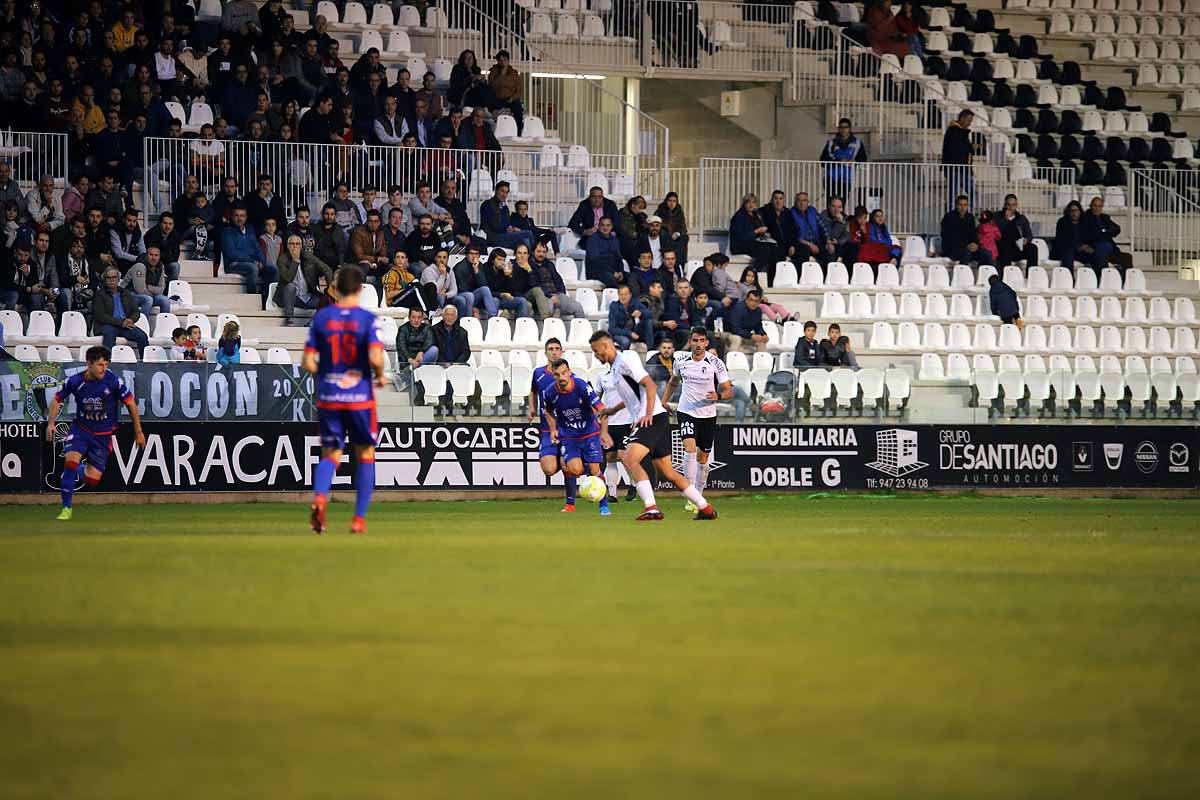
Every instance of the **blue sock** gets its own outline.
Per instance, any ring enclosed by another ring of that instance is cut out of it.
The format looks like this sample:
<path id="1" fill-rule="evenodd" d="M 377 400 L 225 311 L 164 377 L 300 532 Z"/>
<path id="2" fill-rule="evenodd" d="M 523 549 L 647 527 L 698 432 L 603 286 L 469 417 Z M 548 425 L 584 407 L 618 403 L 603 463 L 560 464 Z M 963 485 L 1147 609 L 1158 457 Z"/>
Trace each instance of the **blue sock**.
<path id="1" fill-rule="evenodd" d="M 357 467 L 355 483 L 356 483 L 356 496 L 355 517 L 365 517 L 375 485 L 375 460 L 365 461 L 360 460 Z"/>
<path id="2" fill-rule="evenodd" d="M 608 497 L 606 494 L 605 498 L 600 501 L 599 505 L 600 509 L 605 510 L 609 508 Z"/>
<path id="3" fill-rule="evenodd" d="M 318 496 L 328 497 L 335 474 L 338 466 L 337 462 L 327 458 L 322 458 L 316 466 L 314 473 L 314 493 Z"/>
<path id="4" fill-rule="evenodd" d="M 68 508 L 72 508 L 73 498 L 73 494 L 79 472 L 83 469 L 82 465 L 73 467 L 69 465 L 66 465 L 60 477 L 60 491 L 63 507 Z"/>
<path id="5" fill-rule="evenodd" d="M 564 483 L 565 487 L 566 504 L 570 505 L 574 505 L 576 500 L 577 482 L 576 476 L 566 475 Z"/>

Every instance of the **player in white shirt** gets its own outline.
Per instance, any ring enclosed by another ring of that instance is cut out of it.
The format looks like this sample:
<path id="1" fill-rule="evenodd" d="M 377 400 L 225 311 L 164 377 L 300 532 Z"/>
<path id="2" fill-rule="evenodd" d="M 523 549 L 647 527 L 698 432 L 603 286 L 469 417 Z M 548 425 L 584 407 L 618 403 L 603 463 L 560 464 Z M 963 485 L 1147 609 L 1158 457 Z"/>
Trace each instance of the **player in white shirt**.
<path id="1" fill-rule="evenodd" d="M 672 373 L 663 395 L 664 404 L 682 382 L 682 392 L 676 409 L 680 435 L 685 449 L 684 462 L 684 475 L 698 491 L 703 492 L 706 487 L 709 457 L 712 451 L 716 432 L 716 402 L 733 398 L 731 380 L 724 362 L 714 354 L 708 352 L 708 331 L 702 327 L 695 327 L 690 330 L 689 351 L 675 353 L 672 368 Z M 688 511 L 697 511 L 689 500 Z"/>
<path id="2" fill-rule="evenodd" d="M 622 458 L 633 418 L 628 409 L 625 408 L 617 387 L 617 377 L 611 364 L 608 369 L 598 377 L 596 384 L 605 408 L 600 414 L 601 430 L 601 444 L 606 461 L 605 478 L 611 496 L 615 500 L 619 483 L 623 478 L 626 482 L 629 493 L 626 497 L 626 501 L 631 500 L 636 492 L 633 482 L 624 467 Z"/>
<path id="3" fill-rule="evenodd" d="M 634 420 L 625 444 L 624 463 L 645 506 L 643 513 L 637 517 L 638 521 L 661 520 L 663 516 L 656 503 L 652 484 L 641 462 L 648 454 L 659 474 L 669 480 L 699 509 L 694 519 L 709 520 L 717 518 L 717 513 L 696 488 L 674 470 L 671 463 L 671 437 L 667 411 L 658 397 L 656 385 L 635 353 L 617 350 L 612 336 L 604 329 L 591 335 L 590 344 L 594 355 L 600 362 L 611 366 L 622 407 L 629 410 Z"/>

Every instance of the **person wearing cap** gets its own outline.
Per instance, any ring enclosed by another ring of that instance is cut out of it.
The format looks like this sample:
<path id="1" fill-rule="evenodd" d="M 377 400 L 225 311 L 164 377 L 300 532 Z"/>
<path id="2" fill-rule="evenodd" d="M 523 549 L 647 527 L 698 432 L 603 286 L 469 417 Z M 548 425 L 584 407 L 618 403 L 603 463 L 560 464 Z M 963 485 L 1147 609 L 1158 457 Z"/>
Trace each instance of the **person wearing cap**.
<path id="1" fill-rule="evenodd" d="M 663 231 L 663 219 L 656 214 L 648 217 L 646 221 L 646 227 L 639 235 L 639 240 L 637 244 L 637 251 L 648 250 L 652 253 L 652 268 L 659 271 L 663 266 L 663 252 L 675 249 L 675 244 Z"/>

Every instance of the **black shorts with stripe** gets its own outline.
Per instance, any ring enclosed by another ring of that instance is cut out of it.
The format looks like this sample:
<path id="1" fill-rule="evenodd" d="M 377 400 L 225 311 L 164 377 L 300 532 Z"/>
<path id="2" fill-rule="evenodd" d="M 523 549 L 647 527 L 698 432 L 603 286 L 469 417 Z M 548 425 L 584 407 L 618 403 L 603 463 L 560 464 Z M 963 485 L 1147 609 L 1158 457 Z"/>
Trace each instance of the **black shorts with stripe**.
<path id="1" fill-rule="evenodd" d="M 695 417 L 682 412 L 677 412 L 679 434 L 682 440 L 694 439 L 698 450 L 707 453 L 711 453 L 714 445 L 717 425 L 715 416 L 711 417 Z"/>
<path id="2" fill-rule="evenodd" d="M 624 449 L 626 440 L 630 431 L 630 425 L 626 424 L 615 425 L 611 424 L 607 427 L 613 443 L 612 447 L 602 449 L 606 455 Z"/>
<path id="3" fill-rule="evenodd" d="M 644 427 L 639 427 L 636 423 L 631 427 L 629 434 L 626 438 L 626 447 L 632 444 L 639 444 L 646 447 L 652 460 L 671 456 L 671 435 L 669 419 L 667 413 L 660 413 L 653 416 L 651 425 Z"/>

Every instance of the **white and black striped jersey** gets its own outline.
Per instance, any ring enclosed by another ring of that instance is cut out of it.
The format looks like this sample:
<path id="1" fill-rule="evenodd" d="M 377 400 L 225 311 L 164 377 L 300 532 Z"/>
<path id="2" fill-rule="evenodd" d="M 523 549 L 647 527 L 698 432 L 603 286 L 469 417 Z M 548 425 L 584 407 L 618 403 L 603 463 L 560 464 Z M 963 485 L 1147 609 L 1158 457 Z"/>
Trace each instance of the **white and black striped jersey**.
<path id="1" fill-rule="evenodd" d="M 623 402 L 617 383 L 622 380 L 615 375 L 615 362 L 602 372 L 597 380 L 602 402 L 606 408 L 612 408 Z M 632 424 L 634 418 L 628 408 L 623 408 L 608 417 L 608 425 L 619 426 L 627 426 Z"/>
<path id="2" fill-rule="evenodd" d="M 645 414 L 647 407 L 646 388 L 639 382 L 649 375 L 635 352 L 628 350 L 619 352 L 618 356 L 609 369 L 613 375 L 617 390 L 634 422 Z M 650 392 L 651 417 L 667 412 L 653 388 Z"/>
<path id="3" fill-rule="evenodd" d="M 716 417 L 716 401 L 706 399 L 707 392 L 717 391 L 720 385 L 731 380 L 724 362 L 713 354 L 706 352 L 700 360 L 695 360 L 690 350 L 675 353 L 672 368 L 672 374 L 680 379 L 682 387 L 677 411 L 698 418 Z"/>

